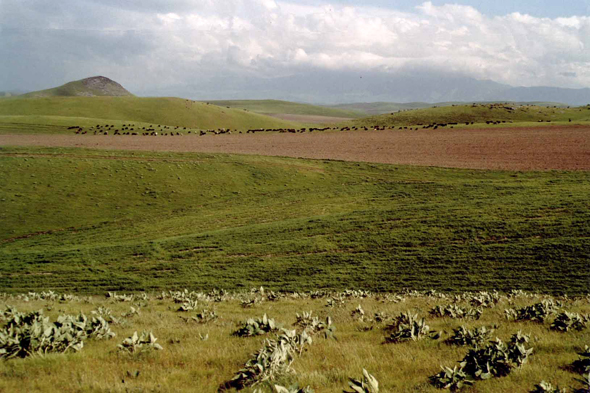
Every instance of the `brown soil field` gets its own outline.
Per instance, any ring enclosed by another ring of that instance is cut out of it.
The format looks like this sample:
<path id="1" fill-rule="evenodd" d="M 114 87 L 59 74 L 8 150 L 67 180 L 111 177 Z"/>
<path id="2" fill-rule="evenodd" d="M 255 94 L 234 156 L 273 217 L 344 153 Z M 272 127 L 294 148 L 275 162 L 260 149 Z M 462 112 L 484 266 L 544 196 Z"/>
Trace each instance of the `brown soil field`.
<path id="1" fill-rule="evenodd" d="M 182 152 L 234 153 L 372 162 L 394 164 L 482 169 L 525 170 L 590 170 L 590 126 L 555 127 L 530 128 L 421 130 L 417 131 L 398 130 L 370 131 L 321 132 L 297 134 L 263 133 L 230 135 L 136 136 L 52 135 L 0 135 L 0 146 L 27 146 L 76 147 L 100 149 L 172 151 Z"/>

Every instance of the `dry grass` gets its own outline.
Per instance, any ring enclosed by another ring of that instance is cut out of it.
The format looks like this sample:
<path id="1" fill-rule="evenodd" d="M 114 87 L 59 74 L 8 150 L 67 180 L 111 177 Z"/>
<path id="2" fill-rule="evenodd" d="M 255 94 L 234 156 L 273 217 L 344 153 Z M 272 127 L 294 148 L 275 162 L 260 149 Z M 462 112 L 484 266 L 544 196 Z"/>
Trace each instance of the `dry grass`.
<path id="1" fill-rule="evenodd" d="M 562 386 L 576 386 L 575 376 L 566 366 L 577 358 L 576 351 L 590 343 L 589 328 L 582 332 L 558 333 L 549 330 L 549 322 L 542 324 L 507 322 L 503 316 L 503 309 L 536 303 L 540 298 L 517 298 L 512 305 L 506 298 L 493 308 L 485 309 L 480 321 L 469 321 L 431 318 L 427 313 L 434 305 L 454 303 L 452 299 L 423 295 L 418 297 L 405 296 L 405 300 L 397 303 L 375 297 L 347 299 L 342 307 L 326 308 L 326 297 L 318 300 L 286 298 L 276 301 L 264 301 L 251 308 L 243 308 L 236 299 L 219 302 L 199 301 L 199 308 L 215 309 L 220 318 L 207 324 L 187 323 L 181 318 L 195 314 L 175 311 L 178 307 L 170 298 L 159 300 L 152 296 L 138 316 L 128 318 L 125 324 L 111 326 L 118 335 L 113 340 L 101 342 L 87 341 L 81 352 L 0 362 L 0 391 L 119 392 L 186 391 L 215 392 L 221 383 L 231 378 L 261 345 L 263 337 L 241 338 L 232 335 L 240 323 L 251 317 L 259 317 L 266 313 L 289 329 L 295 321 L 295 313 L 310 310 L 322 317 L 331 316 L 336 327 L 336 341 L 316 336 L 313 343 L 292 365 L 296 373 L 278 381 L 286 385 L 297 382 L 302 386 L 311 386 L 316 393 L 342 391 L 347 385 L 347 377 L 359 377 L 364 367 L 379 380 L 381 392 L 437 392 L 428 382 L 428 377 L 438 372 L 440 365 L 454 366 L 465 354 L 468 349 L 449 346 L 441 340 L 425 339 L 421 341 L 398 344 L 383 344 L 384 333 L 379 324 L 371 331 L 361 331 L 370 323 L 354 321 L 350 313 L 360 304 L 370 318 L 378 310 L 393 316 L 408 310 L 424 316 L 433 331 L 443 330 L 448 332 L 462 324 L 471 326 L 500 324 L 494 335 L 506 341 L 518 330 L 531 334 L 530 346 L 534 347 L 534 355 L 529 363 L 507 377 L 478 382 L 465 392 L 526 392 L 543 379 Z M 83 312 L 88 315 L 100 305 L 110 307 L 115 315 L 128 311 L 132 303 L 115 301 L 101 297 L 65 303 L 4 298 L 0 305 L 10 304 L 22 311 L 52 308 L 45 312 L 53 318 L 60 314 Z M 152 330 L 165 350 L 136 356 L 125 355 L 117 352 L 116 345 L 134 331 Z M 590 312 L 588 297 L 564 302 L 564 309 L 582 313 Z M 198 335 L 209 334 L 209 339 L 203 342 Z M 272 391 L 265 385 L 261 385 L 263 392 Z M 136 379 L 128 373 L 140 372 Z"/>

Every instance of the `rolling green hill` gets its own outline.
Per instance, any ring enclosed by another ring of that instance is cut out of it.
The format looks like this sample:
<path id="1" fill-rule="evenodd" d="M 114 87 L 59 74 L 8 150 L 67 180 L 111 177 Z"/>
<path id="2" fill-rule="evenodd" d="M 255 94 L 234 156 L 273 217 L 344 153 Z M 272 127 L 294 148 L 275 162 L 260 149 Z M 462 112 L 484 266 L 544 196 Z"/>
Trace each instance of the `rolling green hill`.
<path id="1" fill-rule="evenodd" d="M 177 98 L 104 97 L 68 97 L 22 98 L 17 97 L 0 100 L 0 123 L 18 125 L 23 130 L 25 123 L 33 133 L 37 124 L 41 130 L 45 126 L 93 125 L 102 121 L 109 123 L 130 121 L 151 124 L 161 124 L 199 129 L 229 128 L 242 130 L 252 128 L 295 128 L 298 124 L 242 110 L 225 108 L 214 105 Z M 61 128 L 56 128 L 57 132 L 66 132 Z M 0 126 L 0 132 L 6 129 Z"/>
<path id="2" fill-rule="evenodd" d="M 264 114 L 285 114 L 304 115 L 334 117 L 353 118 L 361 117 L 365 115 L 362 111 L 354 110 L 332 108 L 328 107 L 277 100 L 220 100 L 207 102 L 220 106 L 247 110 L 253 112 Z"/>
<path id="3" fill-rule="evenodd" d="M 522 172 L 465 170 L 254 156 L 27 148 L 3 148 L 0 152 L 0 286 L 5 291 L 24 292 L 35 289 L 102 293 L 106 290 L 155 290 L 179 288 L 240 289 L 263 286 L 276 290 L 306 290 L 359 288 L 375 290 L 427 289 L 465 291 L 526 289 L 544 292 L 582 293 L 588 291 L 590 247 L 590 172 Z"/>
<path id="4" fill-rule="evenodd" d="M 372 103 L 356 103 L 333 105 L 328 107 L 345 110 L 349 110 L 362 113 L 366 116 L 375 115 L 388 114 L 394 112 L 418 109 L 423 109 L 436 107 L 457 106 L 463 106 L 471 103 L 459 102 L 449 102 L 431 103 L 419 102 L 403 103 L 381 102 L 374 102 Z M 518 103 L 510 103 L 510 105 L 521 106 L 529 105 L 542 106 L 556 106 L 561 108 L 568 107 L 565 104 L 549 102 L 520 102 Z M 489 104 L 495 102 L 479 102 L 476 104 Z"/>
<path id="5" fill-rule="evenodd" d="M 472 105 L 455 105 L 422 109 L 407 110 L 402 112 L 367 117 L 350 121 L 347 125 L 366 126 L 378 125 L 390 127 L 456 123 L 462 125 L 473 122 L 477 124 L 485 123 L 489 121 L 497 121 L 509 123 L 570 122 L 585 122 L 590 121 L 590 107 L 565 108 L 559 107 L 550 107 L 531 105 L 490 104 L 476 104 Z"/>
<path id="6" fill-rule="evenodd" d="M 98 96 L 131 96 L 133 95 L 118 83 L 108 78 L 100 76 L 97 76 L 67 83 L 61 86 L 49 89 L 27 93 L 19 97 L 23 98 L 40 97 L 48 97 L 81 96 L 89 97 Z"/>

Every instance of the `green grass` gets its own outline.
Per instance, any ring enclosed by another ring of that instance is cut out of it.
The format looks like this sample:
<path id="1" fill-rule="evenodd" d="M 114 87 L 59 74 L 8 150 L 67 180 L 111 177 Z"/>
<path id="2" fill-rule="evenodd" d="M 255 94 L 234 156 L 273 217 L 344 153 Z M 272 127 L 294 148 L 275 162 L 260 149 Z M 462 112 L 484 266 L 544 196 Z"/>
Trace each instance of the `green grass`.
<path id="1" fill-rule="evenodd" d="M 209 129 L 224 128 L 245 130 L 251 128 L 295 128 L 298 124 L 254 113 L 249 113 L 242 110 L 222 108 L 218 106 L 177 98 L 104 97 L 66 97 L 32 98 L 23 99 L 17 97 L 0 100 L 0 123 L 16 123 L 34 125 L 76 125 L 85 119 L 101 119 L 110 124 L 114 121 L 147 123 L 155 125 L 160 124 L 187 127 L 195 129 Z M 95 124 L 95 120 L 88 120 L 89 124 Z M 70 123 L 65 118 L 72 118 Z"/>
<path id="2" fill-rule="evenodd" d="M 248 318 L 260 318 L 265 313 L 287 329 L 294 329 L 295 314 L 309 311 L 323 319 L 330 315 L 336 328 L 336 340 L 324 339 L 319 334 L 301 355 L 296 356 L 292 364 L 295 373 L 272 382 L 287 386 L 297 382 L 302 387 L 309 386 L 317 393 L 339 393 L 348 388 L 348 377 L 360 378 L 364 367 L 379 381 L 380 392 L 410 393 L 415 392 L 435 393 L 448 391 L 434 388 L 428 381 L 429 377 L 439 372 L 441 365 L 453 367 L 465 356 L 469 348 L 449 346 L 443 342 L 455 328 L 464 325 L 471 329 L 475 327 L 499 325 L 493 336 L 506 341 L 519 330 L 532 336 L 527 348 L 533 348 L 533 354 L 525 365 L 505 377 L 475 382 L 473 387 L 461 391 L 468 393 L 529 392 L 541 379 L 562 387 L 582 388 L 574 379 L 581 377 L 567 368 L 578 357 L 577 353 L 590 343 L 590 329 L 560 333 L 549 330 L 553 316 L 543 324 L 505 321 L 503 314 L 505 308 L 529 305 L 540 301 L 540 297 L 504 299 L 493 308 L 485 309 L 479 321 L 432 318 L 427 313 L 433 306 L 457 303 L 460 307 L 470 307 L 467 302 L 422 295 L 403 297 L 401 302 L 395 303 L 373 296 L 366 298 L 348 298 L 341 307 L 326 308 L 326 298 L 305 299 L 284 298 L 278 301 L 265 301 L 244 309 L 236 298 L 217 302 L 198 300 L 198 310 L 215 310 L 220 318 L 205 324 L 187 323 L 180 317 L 189 318 L 197 312 L 176 312 L 179 306 L 169 297 L 162 300 L 153 297 L 139 308 L 137 302 L 118 302 L 100 297 L 68 302 L 26 301 L 13 298 L 0 298 L 0 309 L 10 304 L 22 312 L 43 309 L 54 321 L 58 315 L 84 313 L 88 316 L 100 306 L 110 308 L 114 316 L 119 317 L 133 306 L 141 313 L 127 319 L 124 325 L 110 325 L 117 337 L 106 341 L 87 340 L 80 352 L 0 361 L 0 390 L 8 392 L 126 392 L 133 391 L 182 392 L 186 391 L 215 392 L 221 384 L 235 375 L 269 335 L 245 338 L 233 336 L 233 332 Z M 424 339 L 420 341 L 383 345 L 385 334 L 381 324 L 375 324 L 373 330 L 363 331 L 370 323 L 356 321 L 350 314 L 360 304 L 370 319 L 377 312 L 384 312 L 393 317 L 409 310 L 425 318 L 432 331 L 446 331 L 441 340 Z M 132 334 L 150 329 L 163 347 L 162 351 L 133 356 L 117 353 L 117 345 Z M 584 299 L 563 299 L 564 310 L 582 313 L 590 312 L 589 302 Z M 257 388 L 263 393 L 273 392 L 266 383 Z M 252 299 L 257 295 L 242 295 L 242 299 Z M 207 335 L 209 339 L 201 342 L 199 335 Z M 243 392 L 252 393 L 255 389 L 247 388 Z"/>
<path id="3" fill-rule="evenodd" d="M 95 131 L 100 132 L 105 130 L 125 132 L 135 132 L 140 134 L 149 129 L 153 129 L 160 133 L 165 132 L 179 132 L 186 135 L 189 131 L 197 133 L 208 128 L 192 127 L 181 127 L 167 126 L 163 124 L 147 123 L 143 122 L 119 120 L 110 120 L 81 117 L 51 116 L 0 116 L 0 134 L 72 134 L 79 129 L 69 129 L 69 127 L 74 126 L 82 127 L 82 131 L 92 135 Z M 113 128 L 107 128 L 107 126 L 113 126 Z M 128 126 L 125 131 L 124 126 Z"/>
<path id="4" fill-rule="evenodd" d="M 382 290 L 434 288 L 447 291 L 497 289 L 522 289 L 549 292 L 579 293 L 587 291 L 590 273 L 586 266 L 590 257 L 590 172 L 510 172 L 408 167 L 374 164 L 252 156 L 101 151 L 69 149 L 3 148 L 0 152 L 0 285 L 7 292 L 42 288 L 91 292 L 187 287 L 236 289 L 262 285 L 281 290 L 364 288 Z"/>
<path id="5" fill-rule="evenodd" d="M 378 125 L 391 127 L 451 123 L 459 123 L 459 126 L 464 126 L 466 122 L 474 122 L 479 126 L 487 121 L 500 121 L 517 123 L 521 125 L 535 125 L 551 123 L 570 124 L 569 119 L 574 124 L 590 122 L 590 107 L 558 108 L 539 106 L 520 106 L 504 105 L 491 107 L 487 105 L 461 105 L 409 110 L 391 114 L 372 116 L 350 121 L 347 125 L 366 126 Z M 514 108 L 513 111 L 507 108 Z"/>
<path id="6" fill-rule="evenodd" d="M 338 109 L 355 111 L 364 113 L 366 115 L 364 116 L 385 114 L 395 112 L 408 110 L 421 109 L 436 107 L 461 106 L 468 104 L 464 102 L 444 102 L 434 103 L 416 102 L 404 103 L 382 102 L 371 102 L 369 103 L 354 103 L 334 105 L 330 106 L 330 107 Z M 566 104 L 549 102 L 519 102 L 510 104 L 519 106 L 526 105 L 532 105 L 544 107 L 551 106 L 564 107 L 568 106 Z M 481 104 L 485 104 L 485 102 L 478 102 Z"/>
<path id="7" fill-rule="evenodd" d="M 354 118 L 361 117 L 365 115 L 362 111 L 354 110 L 347 110 L 314 105 L 276 100 L 221 100 L 207 102 L 220 106 L 246 110 L 253 112 L 264 114 L 288 114 L 301 115 L 324 116 L 333 117 Z"/>

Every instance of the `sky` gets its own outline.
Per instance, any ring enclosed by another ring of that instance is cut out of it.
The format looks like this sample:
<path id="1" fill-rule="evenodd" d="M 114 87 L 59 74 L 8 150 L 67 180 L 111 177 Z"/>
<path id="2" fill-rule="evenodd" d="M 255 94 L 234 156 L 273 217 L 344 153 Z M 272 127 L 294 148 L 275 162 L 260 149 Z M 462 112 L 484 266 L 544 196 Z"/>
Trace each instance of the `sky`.
<path id="1" fill-rule="evenodd" d="M 450 75 L 517 86 L 590 87 L 590 0 L 557 1 L 553 0 L 486 1 L 482 0 L 429 1 L 389 0 L 303 0 L 297 1 L 255 0 L 0 0 L 0 90 L 37 90 L 96 75 L 103 75 L 117 81 L 134 93 L 148 95 L 175 95 L 203 99 L 215 93 L 232 98 L 247 98 L 249 90 L 260 88 L 265 94 L 281 97 L 281 84 L 268 81 L 295 80 L 338 81 L 338 77 L 371 75 L 376 84 L 403 75 L 436 77 Z"/>

